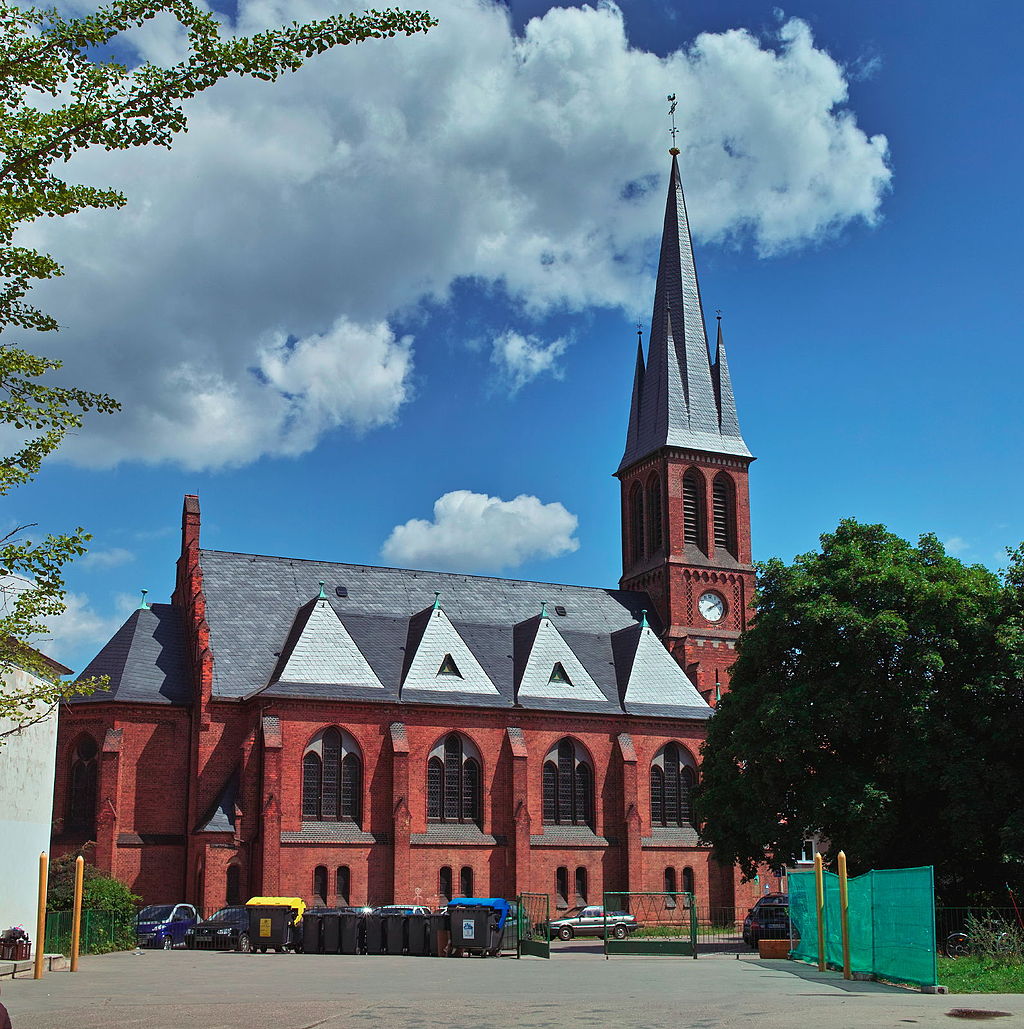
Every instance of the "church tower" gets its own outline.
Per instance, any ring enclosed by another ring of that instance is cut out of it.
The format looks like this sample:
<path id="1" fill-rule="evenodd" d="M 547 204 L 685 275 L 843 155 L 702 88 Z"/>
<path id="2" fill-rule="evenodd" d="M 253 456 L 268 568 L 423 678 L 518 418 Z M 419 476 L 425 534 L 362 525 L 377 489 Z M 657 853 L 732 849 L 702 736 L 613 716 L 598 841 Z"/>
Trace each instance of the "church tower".
<path id="1" fill-rule="evenodd" d="M 711 360 L 677 154 L 674 146 L 647 359 L 639 342 L 625 451 L 616 474 L 621 484 L 623 564 L 622 588 L 648 592 L 661 619 L 665 644 L 711 704 L 727 689 L 736 640 L 746 624 L 754 587 L 750 535 L 748 469 L 753 458 L 740 432 L 720 321 L 715 354 Z"/>

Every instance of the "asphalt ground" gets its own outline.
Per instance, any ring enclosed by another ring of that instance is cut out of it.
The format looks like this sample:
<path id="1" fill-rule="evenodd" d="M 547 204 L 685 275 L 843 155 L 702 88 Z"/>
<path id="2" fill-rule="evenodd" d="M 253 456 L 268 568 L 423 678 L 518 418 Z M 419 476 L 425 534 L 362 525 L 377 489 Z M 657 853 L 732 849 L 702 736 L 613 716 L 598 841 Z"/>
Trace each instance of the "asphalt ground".
<path id="1" fill-rule="evenodd" d="M 443 959 L 148 951 L 83 957 L 78 973 L 49 972 L 42 981 L 5 979 L 1 990 L 15 1029 L 91 1029 L 110 1026 L 155 1029 L 339 1029 L 366 1027 L 483 1029 L 639 1026 L 660 1029 L 753 1026 L 763 1029 L 932 1026 L 964 1024 L 946 1014 L 955 1007 L 1010 1012 L 991 1024 L 1024 1027 L 1024 995 L 929 995 L 871 982 L 844 982 L 841 976 L 792 962 L 741 958 L 620 957 L 605 961 L 598 946 L 589 954 L 578 947 L 545 960 L 537 958 Z"/>

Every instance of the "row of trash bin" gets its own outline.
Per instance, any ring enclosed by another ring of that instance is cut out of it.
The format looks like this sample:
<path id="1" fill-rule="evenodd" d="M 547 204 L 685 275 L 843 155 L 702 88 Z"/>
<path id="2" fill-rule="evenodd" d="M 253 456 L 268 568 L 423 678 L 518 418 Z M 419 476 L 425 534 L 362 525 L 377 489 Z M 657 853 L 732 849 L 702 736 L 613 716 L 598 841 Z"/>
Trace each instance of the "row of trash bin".
<path id="1" fill-rule="evenodd" d="M 367 913 L 329 909 L 306 910 L 301 916 L 296 908 L 253 904 L 249 905 L 250 934 L 256 949 L 290 950 L 316 954 L 378 954 L 424 956 L 496 955 L 500 952 L 502 936 L 509 909 L 508 902 L 497 898 L 473 899 L 448 907 L 445 911 L 433 914 Z"/>

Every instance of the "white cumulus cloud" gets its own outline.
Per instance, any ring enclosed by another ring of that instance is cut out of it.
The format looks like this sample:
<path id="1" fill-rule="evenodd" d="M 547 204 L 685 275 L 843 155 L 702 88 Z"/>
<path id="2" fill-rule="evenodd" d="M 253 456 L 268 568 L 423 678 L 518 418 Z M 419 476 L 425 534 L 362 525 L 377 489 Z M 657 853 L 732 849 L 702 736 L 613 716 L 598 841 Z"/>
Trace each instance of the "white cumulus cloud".
<path id="1" fill-rule="evenodd" d="M 533 335 L 525 336 L 510 330 L 493 339 L 491 358 L 509 392 L 514 394 L 531 381 L 546 373 L 558 378 L 564 376 L 558 362 L 567 348 L 567 342 L 563 337 L 547 343 Z"/>
<path id="2" fill-rule="evenodd" d="M 135 554 L 124 548 L 114 548 L 104 550 L 94 549 L 77 559 L 76 566 L 81 568 L 108 569 L 129 563 L 135 559 Z"/>
<path id="3" fill-rule="evenodd" d="M 446 568 L 468 571 L 492 571 L 515 567 L 530 559 L 554 557 L 577 550 L 580 542 L 574 536 L 579 520 L 559 502 L 544 503 L 535 496 L 521 494 L 510 501 L 466 490 L 458 490 L 444 494 L 434 503 L 433 520 L 413 519 L 394 528 L 380 551 L 387 561 L 415 567 Z"/>
<path id="4" fill-rule="evenodd" d="M 444 301 L 459 279 L 503 287 L 524 318 L 594 305 L 635 308 L 647 303 L 668 170 L 662 97 L 678 93 L 681 157 L 694 231 L 701 240 L 748 241 L 763 255 L 815 243 L 852 222 L 874 223 L 890 179 L 885 136 L 865 134 L 847 106 L 847 75 L 798 18 L 786 21 L 771 38 L 740 30 L 700 34 L 687 48 L 663 57 L 630 46 L 624 13 L 611 3 L 552 9 L 514 34 L 505 5 L 489 0 L 438 0 L 429 7 L 440 23 L 427 34 L 337 48 L 274 84 L 227 81 L 188 104 L 189 129 L 170 153 L 158 148 L 82 154 L 66 170 L 70 178 L 124 189 L 128 208 L 39 222 L 23 230 L 20 240 L 52 251 L 69 273 L 38 288 L 36 298 L 63 326 L 60 334 L 37 345 L 64 361 L 67 380 L 120 398 L 122 414 L 96 418 L 61 450 L 61 457 L 97 467 L 132 459 L 208 469 L 306 451 L 336 425 L 361 433 L 393 422 L 409 399 L 414 351 L 390 326 L 425 297 Z M 244 32 L 337 9 L 327 0 L 238 0 L 238 29 Z M 181 36 L 156 24 L 137 34 L 139 55 L 171 60 Z"/>

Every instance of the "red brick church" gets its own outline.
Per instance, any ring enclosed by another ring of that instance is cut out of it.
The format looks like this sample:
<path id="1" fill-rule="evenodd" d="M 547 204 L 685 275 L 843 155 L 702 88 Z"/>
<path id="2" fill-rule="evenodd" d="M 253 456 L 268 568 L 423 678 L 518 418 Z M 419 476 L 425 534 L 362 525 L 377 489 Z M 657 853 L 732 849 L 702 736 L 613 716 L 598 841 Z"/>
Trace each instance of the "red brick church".
<path id="1" fill-rule="evenodd" d="M 95 841 L 94 861 L 151 902 L 192 901 L 208 910 L 255 895 L 294 895 L 329 904 L 442 903 L 453 895 L 549 894 L 554 908 L 600 902 L 604 890 L 696 892 L 698 903 L 731 906 L 752 890 L 701 846 L 690 816 L 690 791 L 700 775 L 700 746 L 717 697 L 728 688 L 729 669 L 753 596 L 747 476 L 752 457 L 741 435 L 721 332 L 711 361 L 678 164 L 673 153 L 648 352 L 639 346 L 624 455 L 616 473 L 621 482 L 623 573 L 617 590 L 203 550 L 198 497 L 185 496 L 176 585 L 170 604 L 142 603 L 82 674 L 110 676 L 107 690 L 77 699 L 62 712 L 58 743 L 54 854 Z"/>

